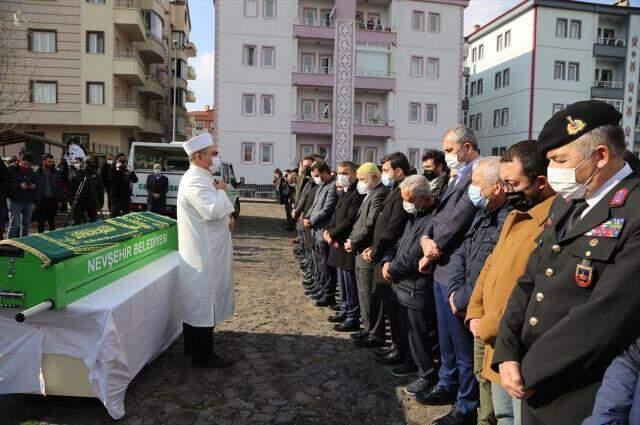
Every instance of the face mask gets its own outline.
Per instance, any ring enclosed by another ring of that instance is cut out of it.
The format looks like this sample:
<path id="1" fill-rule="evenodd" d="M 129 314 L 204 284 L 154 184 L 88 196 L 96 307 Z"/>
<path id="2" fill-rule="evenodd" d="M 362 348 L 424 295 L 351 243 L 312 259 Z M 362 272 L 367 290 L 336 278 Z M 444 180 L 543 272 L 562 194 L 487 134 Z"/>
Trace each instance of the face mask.
<path id="1" fill-rule="evenodd" d="M 426 179 L 430 181 L 433 180 L 438 177 L 435 171 L 429 171 L 425 170 L 423 174 Z"/>
<path id="2" fill-rule="evenodd" d="M 549 183 L 556 193 L 560 194 L 564 199 L 583 199 L 588 189 L 588 186 L 593 178 L 599 170 L 598 169 L 589 177 L 585 183 L 578 183 L 576 180 L 576 171 L 581 166 L 591 157 L 592 154 L 588 156 L 579 164 L 574 168 L 564 168 L 548 167 L 547 172 L 547 178 Z"/>
<path id="3" fill-rule="evenodd" d="M 468 194 L 471 201 L 476 208 L 482 209 L 486 209 L 488 204 L 489 200 L 481 196 L 481 187 L 474 185 L 470 185 L 468 189 Z"/>
<path id="4" fill-rule="evenodd" d="M 370 188 L 369 187 L 365 182 L 361 181 L 360 180 L 357 184 L 357 189 L 359 194 L 364 195 L 368 194 L 370 192 Z"/>
<path id="5" fill-rule="evenodd" d="M 506 199 L 506 203 L 515 209 L 519 211 L 527 211 L 537 204 L 535 201 L 531 201 L 527 199 L 525 192 L 527 190 L 531 187 L 537 183 L 535 182 L 530 185 L 522 190 L 518 191 L 510 192 L 505 192 Z"/>
<path id="6" fill-rule="evenodd" d="M 349 180 L 349 176 L 345 175 L 338 175 L 337 178 L 337 184 L 343 187 L 348 187 L 350 184 Z"/>
<path id="7" fill-rule="evenodd" d="M 320 177 L 319 176 L 317 177 L 313 177 L 313 179 L 316 185 L 320 185 L 322 182 Z"/>
<path id="8" fill-rule="evenodd" d="M 105 162 L 109 165 L 112 165 L 113 164 L 113 160 L 108 160 Z"/>
<path id="9" fill-rule="evenodd" d="M 448 167 L 453 170 L 457 170 L 463 167 L 464 167 L 465 163 L 458 160 L 457 154 L 449 153 L 448 152 L 445 156 L 445 163 L 446 161 Z"/>
<path id="10" fill-rule="evenodd" d="M 220 171 L 221 162 L 220 157 L 216 157 L 218 156 L 212 158 L 212 164 L 209 168 L 213 175 L 214 174 L 218 174 Z"/>
<path id="11" fill-rule="evenodd" d="M 418 211 L 414 203 L 411 203 L 403 200 L 403 207 L 406 212 L 410 214 L 415 215 Z"/>
<path id="12" fill-rule="evenodd" d="M 389 177 L 386 173 L 383 173 L 382 176 L 382 182 L 384 186 L 388 187 L 392 187 L 394 183 L 393 179 Z"/>
<path id="13" fill-rule="evenodd" d="M 154 171 L 155 175 L 159 175 L 161 174 L 161 170 L 157 169 L 154 169 Z"/>

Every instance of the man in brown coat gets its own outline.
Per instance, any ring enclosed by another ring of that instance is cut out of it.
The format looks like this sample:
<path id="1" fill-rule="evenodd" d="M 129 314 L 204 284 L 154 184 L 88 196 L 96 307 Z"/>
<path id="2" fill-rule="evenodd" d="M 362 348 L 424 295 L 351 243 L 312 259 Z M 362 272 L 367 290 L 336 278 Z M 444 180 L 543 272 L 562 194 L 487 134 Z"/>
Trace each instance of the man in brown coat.
<path id="1" fill-rule="evenodd" d="M 503 312 L 516 281 L 524 272 L 529 256 L 535 245 L 535 239 L 543 230 L 553 198 L 554 193 L 548 184 L 546 178 L 548 160 L 537 151 L 537 142 L 533 140 L 526 140 L 515 144 L 506 151 L 501 160 L 500 175 L 508 191 L 508 200 L 515 208 L 506 219 L 496 247 L 486 262 L 477 280 L 467 311 L 466 319 L 476 339 L 476 351 L 474 369 L 480 383 L 481 410 L 484 404 L 490 408 L 492 397 L 494 413 L 499 422 L 519 424 L 520 410 L 520 401 L 511 398 L 501 385 L 500 376 L 491 369 L 493 350 Z"/>

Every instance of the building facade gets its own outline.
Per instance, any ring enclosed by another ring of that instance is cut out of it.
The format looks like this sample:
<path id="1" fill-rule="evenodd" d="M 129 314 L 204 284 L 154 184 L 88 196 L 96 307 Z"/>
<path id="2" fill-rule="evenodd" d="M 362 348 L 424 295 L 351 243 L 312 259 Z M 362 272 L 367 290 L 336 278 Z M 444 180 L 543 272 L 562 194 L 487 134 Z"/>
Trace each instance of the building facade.
<path id="1" fill-rule="evenodd" d="M 527 0 L 481 27 L 477 27 L 467 38 L 465 65 L 468 75 L 465 79 L 465 93 L 469 111 L 463 111 L 466 123 L 475 129 L 483 155 L 499 155 L 512 144 L 525 139 L 536 138 L 546 121 L 556 112 L 577 101 L 592 99 L 600 99 L 612 104 L 623 114 L 622 124 L 629 148 L 637 153 L 640 134 L 638 126 L 637 109 L 639 80 L 638 43 L 640 35 L 640 8 L 629 7 L 626 1 L 611 5 L 553 0 Z"/>
<path id="2" fill-rule="evenodd" d="M 271 182 L 273 169 L 294 167 L 303 156 L 313 153 L 320 153 L 332 164 L 345 160 L 378 162 L 387 152 L 403 151 L 417 168 L 424 149 L 440 147 L 445 130 L 461 120 L 463 41 L 463 14 L 468 0 L 292 0 L 214 0 L 216 8 L 215 84 L 216 132 L 222 157 L 233 162 L 237 174 L 250 184 Z"/>
<path id="3" fill-rule="evenodd" d="M 205 105 L 205 110 L 201 111 L 188 111 L 189 121 L 187 129 L 188 139 L 204 133 L 208 133 L 215 134 L 215 108 L 210 108 L 209 105 Z"/>
<path id="4" fill-rule="evenodd" d="M 196 55 L 196 47 L 189 41 L 190 27 L 189 7 L 186 0 L 59 0 L 54 3 L 34 0 L 18 0 L 4 6 L 4 20 L 18 13 L 21 20 L 12 26 L 15 52 L 20 61 L 18 71 L 22 71 L 21 84 L 23 90 L 28 91 L 29 97 L 17 113 L 0 117 L 2 121 L 15 124 L 15 130 L 59 141 L 81 143 L 89 152 L 101 153 L 128 152 L 131 141 L 169 141 L 172 136 L 174 69 L 178 72 L 175 79 L 176 107 L 176 140 L 186 139 L 187 113 L 184 102 L 195 101 L 193 93 L 188 90 L 188 79 L 195 79 L 195 73 L 186 61 Z M 24 147 L 37 154 L 43 149 L 41 144 Z M 8 155 L 24 146 L 11 145 L 4 151 Z"/>

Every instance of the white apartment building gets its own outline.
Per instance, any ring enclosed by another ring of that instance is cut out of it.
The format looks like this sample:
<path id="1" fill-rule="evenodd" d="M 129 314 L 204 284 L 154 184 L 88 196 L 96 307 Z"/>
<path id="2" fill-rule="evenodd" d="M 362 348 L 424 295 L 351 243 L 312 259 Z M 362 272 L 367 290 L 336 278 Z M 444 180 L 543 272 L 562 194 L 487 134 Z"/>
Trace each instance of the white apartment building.
<path id="1" fill-rule="evenodd" d="M 624 0 L 613 6 L 576 1 L 546 0 L 525 0 L 467 36 L 465 68 L 469 75 L 465 79 L 465 93 L 468 97 L 468 111 L 463 111 L 465 122 L 476 130 L 482 154 L 500 155 L 509 146 L 521 140 L 537 137 L 544 124 L 555 112 L 576 101 L 598 99 L 609 102 L 623 113 L 622 125 L 625 131 L 629 148 L 637 152 L 640 139 L 637 114 L 640 61 L 638 43 L 640 32 L 640 8 L 629 7 Z"/>
<path id="2" fill-rule="evenodd" d="M 332 164 L 345 160 L 378 162 L 387 152 L 403 151 L 414 166 L 420 167 L 420 157 L 426 148 L 440 148 L 444 131 L 461 120 L 463 41 L 463 12 L 469 0 L 214 0 L 216 8 L 215 82 L 216 130 L 222 157 L 233 162 L 238 177 L 244 177 L 247 183 L 271 183 L 273 169 L 294 167 L 303 156 L 320 152 Z"/>

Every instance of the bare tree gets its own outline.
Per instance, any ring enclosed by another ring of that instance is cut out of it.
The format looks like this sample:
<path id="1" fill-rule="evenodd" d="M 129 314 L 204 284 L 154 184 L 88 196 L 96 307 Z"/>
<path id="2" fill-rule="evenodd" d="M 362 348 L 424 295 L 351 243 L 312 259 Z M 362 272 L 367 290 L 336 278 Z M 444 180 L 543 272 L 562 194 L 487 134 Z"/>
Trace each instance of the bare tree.
<path id="1" fill-rule="evenodd" d="M 11 129 L 28 118 L 29 102 L 30 95 L 28 86 L 25 82 L 25 78 L 28 74 L 25 64 L 20 61 L 20 50 L 16 42 L 25 30 L 26 20 L 19 9 L 12 10 L 11 5 L 5 4 L 0 4 L 0 132 Z"/>

